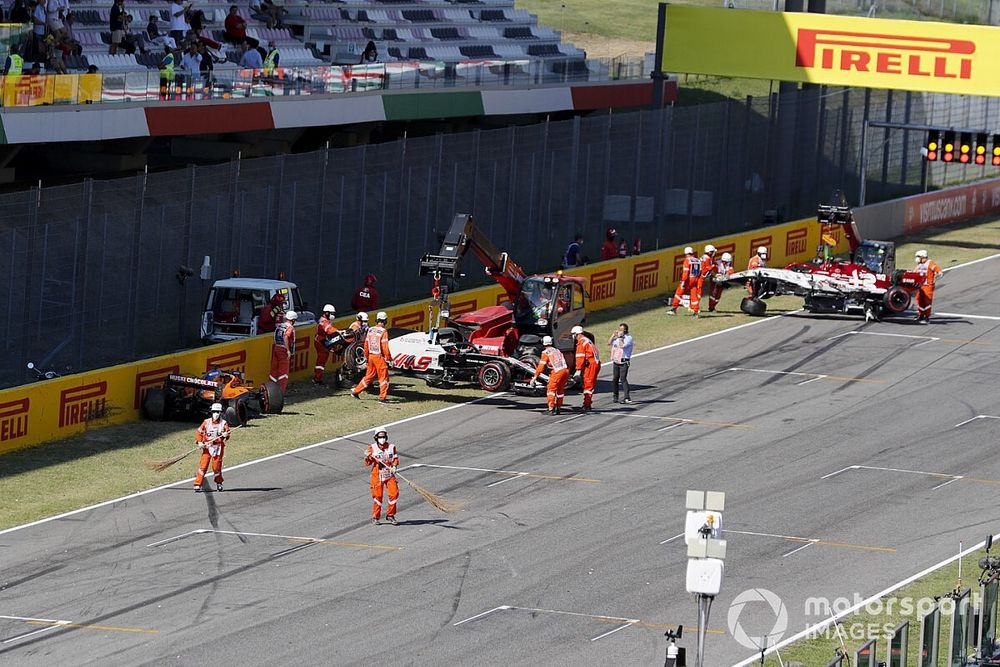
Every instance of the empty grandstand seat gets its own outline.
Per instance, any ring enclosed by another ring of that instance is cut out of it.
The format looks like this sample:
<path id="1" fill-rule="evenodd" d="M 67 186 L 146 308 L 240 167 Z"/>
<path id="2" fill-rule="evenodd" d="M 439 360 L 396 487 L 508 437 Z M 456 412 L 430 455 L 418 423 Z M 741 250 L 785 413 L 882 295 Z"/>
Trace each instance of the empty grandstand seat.
<path id="1" fill-rule="evenodd" d="M 89 64 L 85 56 L 78 56 L 73 54 L 64 57 L 64 62 L 68 70 L 85 70 L 88 68 Z"/>
<path id="2" fill-rule="evenodd" d="M 460 40 L 465 38 L 461 35 L 460 36 L 458 29 L 454 27 L 448 27 L 444 28 L 431 28 L 431 35 L 436 39 L 445 41 L 452 40 Z"/>
<path id="3" fill-rule="evenodd" d="M 511 21 L 507 17 L 502 9 L 484 9 L 479 14 L 479 21 Z"/>
<path id="4" fill-rule="evenodd" d="M 503 29 L 503 37 L 507 39 L 537 39 L 531 28 L 526 26 L 519 26 L 515 27 L 508 27 Z"/>
<path id="5" fill-rule="evenodd" d="M 491 45 L 480 44 L 478 45 L 473 45 L 460 47 L 460 53 L 467 57 L 476 59 L 485 58 L 496 58 L 497 56 Z"/>
<path id="6" fill-rule="evenodd" d="M 397 32 L 395 28 L 383 28 L 381 34 L 381 39 L 384 41 L 402 41 Z"/>
<path id="7" fill-rule="evenodd" d="M 388 48 L 388 52 L 390 56 L 398 60 L 404 59 L 404 56 L 401 51 L 400 47 L 394 46 Z"/>
<path id="8" fill-rule="evenodd" d="M 428 60 L 428 55 L 426 49 L 423 47 L 409 47 L 407 57 L 411 59 L 422 60 Z"/>
<path id="9" fill-rule="evenodd" d="M 527 47 L 527 51 L 528 55 L 540 57 L 562 56 L 563 55 L 555 44 L 532 44 Z"/>
<path id="10" fill-rule="evenodd" d="M 435 22 L 439 20 L 432 10 L 428 9 L 419 9 L 415 10 L 402 10 L 402 16 L 405 20 L 416 23 L 422 23 Z"/>

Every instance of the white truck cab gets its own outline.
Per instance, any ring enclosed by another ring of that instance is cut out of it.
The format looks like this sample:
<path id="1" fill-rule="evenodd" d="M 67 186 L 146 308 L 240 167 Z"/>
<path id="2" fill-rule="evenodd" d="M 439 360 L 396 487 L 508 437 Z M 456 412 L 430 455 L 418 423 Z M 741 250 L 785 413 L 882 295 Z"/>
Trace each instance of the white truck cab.
<path id="1" fill-rule="evenodd" d="M 270 303 L 275 294 L 281 293 L 285 296 L 284 310 L 295 310 L 298 314 L 297 325 L 316 323 L 315 314 L 305 309 L 309 306 L 302 301 L 296 284 L 289 281 L 252 278 L 230 278 L 216 281 L 208 293 L 201 321 L 200 335 L 203 343 L 208 344 L 252 337 L 273 329 L 273 326 L 261 326 L 259 321 L 262 308 Z"/>

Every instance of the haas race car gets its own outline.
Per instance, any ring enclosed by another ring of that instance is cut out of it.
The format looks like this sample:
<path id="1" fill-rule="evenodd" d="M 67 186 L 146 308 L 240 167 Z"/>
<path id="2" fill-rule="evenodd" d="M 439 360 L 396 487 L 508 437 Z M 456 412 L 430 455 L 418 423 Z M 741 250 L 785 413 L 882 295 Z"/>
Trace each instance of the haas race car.
<path id="1" fill-rule="evenodd" d="M 811 313 L 862 313 L 867 320 L 878 320 L 887 315 L 899 315 L 908 309 L 914 295 L 925 280 L 920 273 L 895 268 L 895 245 L 889 241 L 862 240 L 849 206 L 819 205 L 816 219 L 823 225 L 821 255 L 810 263 L 793 263 L 784 268 L 762 268 L 735 273 L 719 280 L 730 285 L 749 285 L 753 295 L 742 300 L 741 311 L 753 316 L 763 316 L 767 308 L 764 300 L 777 295 L 796 295 L 804 298 L 804 308 Z M 850 258 L 840 259 L 832 257 L 832 248 L 837 244 L 832 233 L 842 228 L 850 245 Z"/>
<path id="2" fill-rule="evenodd" d="M 445 236 L 439 253 L 425 255 L 420 261 L 420 275 L 435 278 L 429 331 L 394 328 L 388 330 L 392 369 L 424 378 L 429 386 L 447 387 L 462 383 L 473 383 L 490 392 L 514 390 L 520 393 L 537 393 L 545 391 L 529 385 L 542 350 L 541 338 L 549 334 L 558 349 L 562 350 L 572 374 L 574 362 L 572 327 L 585 323 L 587 297 L 584 279 L 556 274 L 527 276 L 521 267 L 505 253 L 500 251 L 476 227 L 471 214 L 457 214 Z M 504 288 L 509 301 L 452 317 L 449 308 L 447 281 L 461 277 L 463 260 L 470 249 L 486 267 L 486 272 Z M 345 352 L 344 373 L 355 379 L 366 372 L 364 354 L 359 341 L 350 345 Z"/>
<path id="3" fill-rule="evenodd" d="M 170 374 L 163 386 L 148 389 L 142 404 L 143 413 L 148 419 L 157 420 L 180 418 L 204 418 L 209 416 L 211 405 L 216 402 L 223 404 L 223 416 L 231 427 L 243 426 L 252 418 L 258 417 L 262 414 L 277 414 L 282 412 L 284 405 L 284 397 L 277 383 L 268 381 L 256 388 L 251 380 L 245 379 L 240 371 L 213 369 L 201 377 Z"/>

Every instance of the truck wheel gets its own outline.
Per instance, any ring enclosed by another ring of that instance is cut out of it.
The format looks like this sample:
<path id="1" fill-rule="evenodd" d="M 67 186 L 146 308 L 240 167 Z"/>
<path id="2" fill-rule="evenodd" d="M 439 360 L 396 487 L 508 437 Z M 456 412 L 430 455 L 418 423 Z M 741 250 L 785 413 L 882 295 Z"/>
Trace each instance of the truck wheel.
<path id="1" fill-rule="evenodd" d="M 506 365 L 499 362 L 488 362 L 481 367 L 478 373 L 478 380 L 482 389 L 488 392 L 493 393 L 505 391 L 510 388 L 510 372 Z"/>
<path id="2" fill-rule="evenodd" d="M 911 298 L 911 294 L 898 285 L 894 285 L 885 293 L 883 301 L 886 309 L 889 313 L 896 315 L 904 312 L 910 306 Z"/>
<path id="3" fill-rule="evenodd" d="M 764 316 L 768 306 L 761 300 L 750 297 L 746 297 L 742 299 L 740 306 L 741 311 L 751 316 L 757 317 Z"/>
<path id="4" fill-rule="evenodd" d="M 159 421 L 164 419 L 167 413 L 166 398 L 166 392 L 161 388 L 154 387 L 147 391 L 143 404 L 143 413 L 147 419 Z"/>
<path id="5" fill-rule="evenodd" d="M 283 411 L 284 403 L 284 397 L 279 385 L 275 382 L 270 380 L 265 382 L 262 388 L 261 395 L 263 411 L 266 414 L 279 414 Z"/>

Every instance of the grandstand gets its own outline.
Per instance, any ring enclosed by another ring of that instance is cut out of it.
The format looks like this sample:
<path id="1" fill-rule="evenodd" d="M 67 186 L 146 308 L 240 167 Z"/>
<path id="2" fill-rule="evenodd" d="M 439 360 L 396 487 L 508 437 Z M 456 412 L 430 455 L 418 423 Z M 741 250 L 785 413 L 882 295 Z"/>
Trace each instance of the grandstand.
<path id="1" fill-rule="evenodd" d="M 513 0 L 413 0 L 329 2 L 290 0 L 283 5 L 282 27 L 268 28 L 265 23 L 252 17 L 245 4 L 238 11 L 247 23 L 247 35 L 265 45 L 273 40 L 280 51 L 282 67 L 316 67 L 334 64 L 357 64 L 368 40 L 377 44 L 380 62 L 433 60 L 448 63 L 506 60 L 584 60 L 585 52 L 561 41 L 559 33 L 538 25 L 536 16 L 515 7 Z M 157 68 L 162 60 L 162 49 L 141 39 L 136 54 L 110 54 L 110 3 L 82 0 L 69 3 L 76 20 L 73 33 L 82 48 L 82 54 L 66 57 L 66 67 L 72 71 L 83 71 L 95 64 L 101 72 L 131 72 Z M 194 6 L 206 15 L 202 36 L 221 43 L 227 61 L 215 63 L 215 75 L 238 68 L 239 51 L 225 40 L 224 20 L 232 3 L 224 0 L 201 1 Z M 170 18 L 166 3 L 128 3 L 125 10 L 134 17 L 130 28 L 137 35 L 142 34 L 150 14 L 156 14 L 165 26 Z"/>

